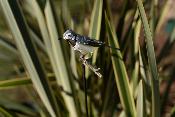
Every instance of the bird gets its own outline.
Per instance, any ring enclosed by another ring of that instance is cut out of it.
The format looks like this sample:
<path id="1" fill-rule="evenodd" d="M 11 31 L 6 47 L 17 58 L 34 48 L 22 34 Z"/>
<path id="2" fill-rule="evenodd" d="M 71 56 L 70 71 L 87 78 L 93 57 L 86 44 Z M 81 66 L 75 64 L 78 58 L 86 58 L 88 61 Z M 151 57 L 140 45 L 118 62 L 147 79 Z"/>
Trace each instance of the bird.
<path id="1" fill-rule="evenodd" d="M 86 54 L 87 55 L 90 53 L 91 56 L 96 48 L 97 50 L 98 48 L 103 46 L 113 49 L 120 50 L 120 49 L 113 47 L 110 46 L 105 44 L 104 42 L 90 38 L 91 37 L 84 36 L 74 32 L 73 30 L 69 29 L 65 31 L 63 35 L 63 38 L 60 37 L 59 40 L 62 39 L 63 39 L 69 42 L 69 43 L 73 48 L 75 51 L 79 51 L 81 53 L 80 56 L 80 60 L 84 63 L 82 64 L 88 66 L 100 79 L 102 76 L 100 72 L 99 73 L 100 68 L 95 68 L 97 67 L 93 66 L 87 61 L 89 58 L 86 58 Z"/>
<path id="2" fill-rule="evenodd" d="M 69 29 L 68 30 L 67 29 L 63 35 L 63 39 L 69 42 L 69 43 L 73 48 L 75 50 L 80 52 L 81 53 L 81 57 L 86 57 L 84 56 L 90 53 L 92 54 L 94 51 L 96 49 L 106 44 L 104 42 L 93 39 L 92 39 L 89 37 L 78 34 L 73 31 L 74 30 Z"/>

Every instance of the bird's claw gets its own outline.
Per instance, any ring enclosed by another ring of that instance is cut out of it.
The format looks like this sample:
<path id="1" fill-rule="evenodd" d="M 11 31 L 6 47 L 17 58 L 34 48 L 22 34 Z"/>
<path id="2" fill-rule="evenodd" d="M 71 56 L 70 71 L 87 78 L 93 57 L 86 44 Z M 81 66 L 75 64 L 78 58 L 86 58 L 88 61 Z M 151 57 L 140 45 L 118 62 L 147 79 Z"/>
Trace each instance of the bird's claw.
<path id="1" fill-rule="evenodd" d="M 95 72 L 97 72 L 101 69 L 99 68 L 97 68 L 96 67 Z"/>
<path id="2" fill-rule="evenodd" d="M 102 76 L 99 71 L 100 71 L 100 68 L 97 68 L 91 65 L 84 57 L 85 56 L 80 56 L 80 61 L 82 61 L 82 63 L 86 66 L 87 66 L 98 76 L 99 76 L 100 79 Z"/>

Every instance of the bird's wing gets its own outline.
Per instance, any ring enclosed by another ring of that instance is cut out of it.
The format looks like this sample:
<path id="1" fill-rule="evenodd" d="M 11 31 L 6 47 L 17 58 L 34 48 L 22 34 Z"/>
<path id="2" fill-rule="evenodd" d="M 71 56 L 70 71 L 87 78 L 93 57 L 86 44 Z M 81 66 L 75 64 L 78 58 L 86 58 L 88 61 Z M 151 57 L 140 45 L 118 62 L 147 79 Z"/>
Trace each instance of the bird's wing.
<path id="1" fill-rule="evenodd" d="M 104 42 L 93 39 L 90 38 L 85 36 L 78 35 L 76 38 L 78 39 L 76 39 L 78 43 L 85 45 L 96 47 L 99 47 L 105 44 Z"/>

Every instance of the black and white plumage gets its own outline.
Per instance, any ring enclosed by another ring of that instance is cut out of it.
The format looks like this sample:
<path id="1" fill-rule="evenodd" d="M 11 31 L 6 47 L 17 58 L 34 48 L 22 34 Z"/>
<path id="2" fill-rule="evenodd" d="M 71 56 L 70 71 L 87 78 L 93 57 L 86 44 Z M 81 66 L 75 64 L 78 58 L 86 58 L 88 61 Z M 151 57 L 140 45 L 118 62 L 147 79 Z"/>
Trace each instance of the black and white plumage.
<path id="1" fill-rule="evenodd" d="M 89 53 L 93 53 L 94 50 L 99 47 L 105 45 L 105 43 L 94 39 L 92 39 L 88 37 L 80 35 L 69 29 L 69 30 L 66 31 L 63 35 L 63 39 L 67 40 L 74 49 L 75 50 L 79 51 L 82 55 L 85 55 Z"/>

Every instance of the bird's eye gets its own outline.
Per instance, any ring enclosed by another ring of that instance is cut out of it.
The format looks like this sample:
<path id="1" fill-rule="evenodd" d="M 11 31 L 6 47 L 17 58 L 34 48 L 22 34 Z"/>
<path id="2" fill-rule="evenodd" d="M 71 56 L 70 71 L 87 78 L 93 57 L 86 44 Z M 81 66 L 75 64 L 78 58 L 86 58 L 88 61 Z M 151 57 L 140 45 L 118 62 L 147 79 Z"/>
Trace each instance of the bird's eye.
<path id="1" fill-rule="evenodd" d="M 67 35 L 68 38 L 71 38 L 72 36 L 69 32 Z"/>
<path id="2" fill-rule="evenodd" d="M 71 39 L 72 38 L 72 34 L 70 33 L 65 33 L 63 36 L 64 39 Z"/>

